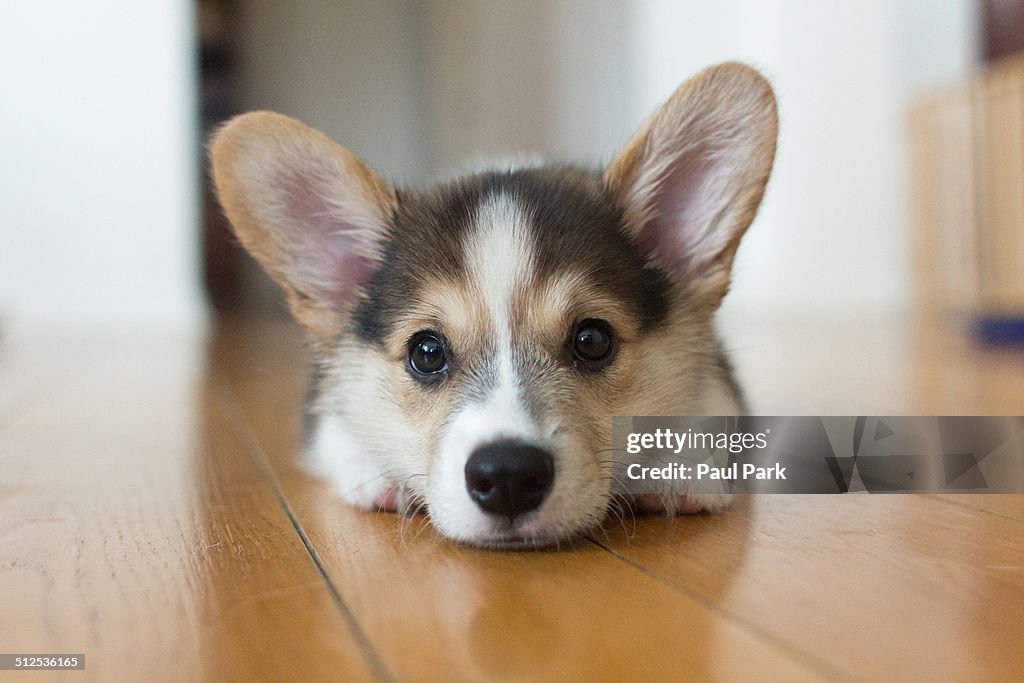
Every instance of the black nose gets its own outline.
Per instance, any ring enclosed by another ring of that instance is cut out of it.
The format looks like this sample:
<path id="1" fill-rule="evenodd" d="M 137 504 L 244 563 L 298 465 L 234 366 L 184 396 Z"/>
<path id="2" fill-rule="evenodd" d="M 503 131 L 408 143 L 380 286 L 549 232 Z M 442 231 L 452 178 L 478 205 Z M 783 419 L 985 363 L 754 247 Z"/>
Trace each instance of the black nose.
<path id="1" fill-rule="evenodd" d="M 471 498 L 485 511 L 511 518 L 538 508 L 551 488 L 554 477 L 553 459 L 548 452 L 540 448 L 514 441 L 500 441 L 475 449 L 465 467 L 466 486 Z"/>

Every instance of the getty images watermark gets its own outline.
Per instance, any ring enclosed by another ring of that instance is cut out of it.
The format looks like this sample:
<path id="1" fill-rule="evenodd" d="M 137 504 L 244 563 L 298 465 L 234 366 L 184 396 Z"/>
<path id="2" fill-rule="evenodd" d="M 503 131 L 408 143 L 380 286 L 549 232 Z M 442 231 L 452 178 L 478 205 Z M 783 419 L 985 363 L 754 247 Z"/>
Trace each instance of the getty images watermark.
<path id="1" fill-rule="evenodd" d="M 753 449 L 767 449 L 770 428 L 763 432 L 753 433 L 737 431 L 729 432 L 694 431 L 693 427 L 678 432 L 668 428 L 658 428 L 651 432 L 628 432 L 626 452 L 633 457 L 647 451 L 661 455 L 670 454 L 677 457 L 685 450 L 688 455 L 694 452 L 710 452 L 719 451 L 737 455 Z M 698 480 L 721 481 L 786 479 L 786 468 L 779 462 L 770 467 L 759 466 L 751 462 L 740 463 L 734 460 L 724 465 L 715 465 L 712 457 L 702 462 L 693 461 L 689 464 L 682 462 L 663 461 L 654 465 L 645 465 L 638 462 L 627 463 L 626 476 L 631 480 Z"/>
<path id="2" fill-rule="evenodd" d="M 711 417 L 613 417 L 613 447 L 617 464 L 616 481 L 631 493 L 659 493 L 682 485 L 690 493 L 769 493 L 1024 492 L 1024 417 L 908 417 L 904 416 L 772 417 L 715 416 Z"/>

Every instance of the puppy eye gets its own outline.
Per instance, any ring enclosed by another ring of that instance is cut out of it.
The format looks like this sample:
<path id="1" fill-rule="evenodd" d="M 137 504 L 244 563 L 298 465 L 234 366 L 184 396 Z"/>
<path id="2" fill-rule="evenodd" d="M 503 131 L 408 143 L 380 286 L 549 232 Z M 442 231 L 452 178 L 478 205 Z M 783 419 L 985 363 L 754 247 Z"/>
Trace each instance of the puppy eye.
<path id="1" fill-rule="evenodd" d="M 444 343 L 438 334 L 430 331 L 417 333 L 412 339 L 409 346 L 408 357 L 409 366 L 414 373 L 424 376 L 435 375 L 444 371 L 448 368 Z"/>
<path id="2" fill-rule="evenodd" d="M 613 349 L 613 338 L 610 327 L 605 321 L 596 319 L 586 319 L 578 325 L 573 336 L 573 354 L 576 359 L 587 364 L 596 364 L 609 359 Z"/>

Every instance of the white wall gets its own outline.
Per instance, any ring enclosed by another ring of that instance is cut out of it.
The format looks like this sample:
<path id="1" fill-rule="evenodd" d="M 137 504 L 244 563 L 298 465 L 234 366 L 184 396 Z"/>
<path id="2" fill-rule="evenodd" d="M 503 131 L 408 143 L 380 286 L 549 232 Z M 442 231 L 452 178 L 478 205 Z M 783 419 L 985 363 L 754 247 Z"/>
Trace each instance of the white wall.
<path id="1" fill-rule="evenodd" d="M 780 103 L 781 135 L 775 173 L 761 214 L 738 254 L 735 286 L 726 306 L 745 315 L 753 311 L 860 316 L 902 311 L 909 297 L 903 127 L 907 101 L 918 88 L 958 78 L 969 71 L 976 54 L 972 0 L 641 0 L 626 3 L 613 0 L 449 0 L 439 3 L 393 0 L 358 4 L 253 0 L 241 6 L 247 15 L 244 69 L 248 107 L 268 107 L 292 114 L 325 131 L 360 154 L 387 177 L 424 182 L 481 158 L 522 154 L 586 162 L 606 161 L 647 113 L 685 78 L 711 63 L 739 59 L 761 68 L 775 84 Z"/>
<path id="2" fill-rule="evenodd" d="M 5 3 L 0 24 L 0 256 L 0 315 L 13 329 L 65 328 L 101 330 L 178 327 L 196 322 L 201 312 L 198 278 L 195 93 L 194 89 L 192 4 L 187 0 L 137 2 L 130 0 L 35 0 Z"/>
<path id="3" fill-rule="evenodd" d="M 628 19 L 628 7 L 617 0 L 519 0 L 515 2 L 466 0 L 424 3 L 417 0 L 382 0 L 360 3 L 335 3 L 316 0 L 250 0 L 240 5 L 241 109 L 271 109 L 299 118 L 352 150 L 389 181 L 417 185 L 429 184 L 482 160 L 536 155 L 580 162 L 606 161 L 629 134 L 629 106 L 626 100 L 629 54 L 623 23 Z M 280 293 L 247 261 L 247 285 L 277 302 Z"/>
<path id="4" fill-rule="evenodd" d="M 726 307 L 741 314 L 795 312 L 817 315 L 869 316 L 903 310 L 908 300 L 907 212 L 904 194 L 904 120 L 906 103 L 916 88 L 957 78 L 968 72 L 977 52 L 971 0 L 857 0 L 724 0 L 712 3 L 701 0 L 644 0 L 635 4 L 631 42 L 634 47 L 634 119 L 638 120 L 686 76 L 709 64 L 725 60 L 743 60 L 761 69 L 773 81 L 780 106 L 781 129 L 775 171 L 760 215 L 742 246 L 736 262 L 735 285 Z"/>
<path id="5" fill-rule="evenodd" d="M 919 88 L 963 77 L 973 66 L 977 50 L 973 0 L 640 0 L 633 2 L 562 0 L 506 3 L 450 0 L 416 6 L 421 162 L 427 174 L 447 171 L 467 159 L 524 152 L 584 162 L 607 160 L 646 114 L 685 78 L 711 63 L 739 59 L 761 68 L 773 81 L 780 101 L 781 135 L 776 169 L 761 216 L 740 251 L 730 310 L 860 317 L 904 311 L 910 290 L 904 156 L 906 104 Z"/>
<path id="6" fill-rule="evenodd" d="M 606 161 L 630 133 L 628 90 L 630 50 L 623 27 L 629 16 L 628 6 L 616 0 L 518 0 L 514 2 L 482 2 L 478 0 L 450 0 L 422 5 L 418 25 L 423 37 L 420 70 L 425 122 L 423 132 L 428 171 L 442 174 L 476 160 L 514 156 L 536 156 L 580 163 Z"/>
<path id="7" fill-rule="evenodd" d="M 358 3 L 311 0 L 250 0 L 239 4 L 240 106 L 241 110 L 268 109 L 292 116 L 322 131 L 357 154 L 383 175 L 397 180 L 417 180 L 422 154 L 419 139 L 418 36 L 414 0 L 378 0 Z"/>
<path id="8" fill-rule="evenodd" d="M 420 41 L 416 0 L 378 0 L 356 3 L 315 0 L 249 0 L 238 4 L 239 110 L 266 109 L 289 115 L 321 131 L 358 155 L 384 178 L 396 183 L 417 184 L 424 181 L 425 146 L 421 130 Z M 244 286 L 273 311 L 284 314 L 280 291 L 250 258 L 243 261 Z"/>
<path id="9" fill-rule="evenodd" d="M 900 309 L 908 299 L 902 126 L 906 99 L 919 87 L 957 77 L 970 68 L 976 49 L 971 0 L 721 0 L 501 2 L 388 0 L 359 4 L 254 0 L 240 5 L 244 15 L 246 106 L 274 108 L 300 117 L 355 150 L 388 177 L 419 182 L 477 155 L 530 152 L 585 161 L 606 160 L 647 112 L 687 76 L 708 64 L 727 59 L 748 60 L 772 77 L 780 99 L 782 127 L 777 169 L 762 213 L 740 252 L 731 307 L 741 310 L 796 310 L 860 315 Z M 16 326 L 137 327 L 186 324 L 200 312 L 192 20 L 189 0 L 158 2 L 41 0 L 7 4 L 0 26 L 0 240 L 0 315 Z"/>
<path id="10" fill-rule="evenodd" d="M 428 182 L 478 158 L 536 153 L 581 161 L 606 159 L 629 132 L 627 90 L 629 51 L 623 25 L 628 18 L 628 6 L 617 0 L 518 0 L 514 2 L 465 0 L 425 3 L 414 0 L 380 0 L 368 3 L 334 3 L 317 0 L 250 0 L 240 5 L 241 109 L 269 108 L 305 121 L 354 151 L 384 176 L 400 182 Z"/>

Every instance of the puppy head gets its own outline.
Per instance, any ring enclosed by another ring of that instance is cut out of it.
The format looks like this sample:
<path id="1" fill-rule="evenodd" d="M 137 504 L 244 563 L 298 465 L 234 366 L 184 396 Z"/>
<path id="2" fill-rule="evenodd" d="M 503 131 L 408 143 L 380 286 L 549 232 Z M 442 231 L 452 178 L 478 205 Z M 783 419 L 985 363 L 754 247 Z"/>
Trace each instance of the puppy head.
<path id="1" fill-rule="evenodd" d="M 565 168 L 539 168 L 478 174 L 422 193 L 397 192 L 387 187 L 351 153 L 290 118 L 268 113 L 248 114 L 231 121 L 212 144 L 214 175 L 221 201 L 240 239 L 283 288 L 294 316 L 314 334 L 322 378 L 316 412 L 345 426 L 346 437 L 407 499 L 424 503 L 437 528 L 454 539 L 485 546 L 545 545 L 573 536 L 602 520 L 621 473 L 610 452 L 610 415 L 692 414 L 711 409 L 707 400 L 721 382 L 710 318 L 727 291 L 732 260 L 740 239 L 755 214 L 771 168 L 777 127 L 773 95 L 766 81 L 746 66 L 727 64 L 704 71 L 678 89 L 641 128 L 601 175 Z"/>

